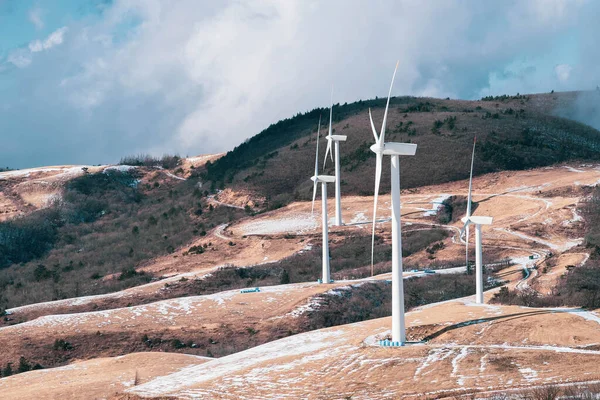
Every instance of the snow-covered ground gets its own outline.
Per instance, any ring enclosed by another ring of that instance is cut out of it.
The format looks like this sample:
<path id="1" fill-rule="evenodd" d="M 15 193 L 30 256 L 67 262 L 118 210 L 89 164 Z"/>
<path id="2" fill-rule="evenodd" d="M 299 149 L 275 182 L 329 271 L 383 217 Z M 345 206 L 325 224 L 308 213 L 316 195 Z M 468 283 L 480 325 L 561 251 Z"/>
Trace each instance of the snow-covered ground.
<path id="1" fill-rule="evenodd" d="M 0 180 L 19 177 L 30 177 L 31 174 L 39 173 L 60 172 L 56 175 L 67 176 L 75 176 L 83 174 L 82 168 L 86 167 L 91 169 L 91 166 L 81 165 L 79 166 L 51 167 L 25 169 L 19 170 L 0 172 Z"/>
<path id="2" fill-rule="evenodd" d="M 291 216 L 280 218 L 263 219 L 243 224 L 239 227 L 243 232 L 244 235 L 260 235 L 277 234 L 292 233 L 299 234 L 308 232 L 317 229 L 319 225 L 316 218 L 312 215 L 308 213 L 302 213 Z"/>
<path id="3" fill-rule="evenodd" d="M 113 166 L 109 166 L 104 169 L 104 172 L 109 171 L 113 171 L 126 172 L 137 168 L 136 166 L 126 165 L 111 165 Z"/>
<path id="4" fill-rule="evenodd" d="M 570 166 L 566 166 L 563 168 L 565 168 L 571 172 L 580 173 L 584 173 L 585 171 L 578 169 L 575 168 Z"/>
<path id="5" fill-rule="evenodd" d="M 339 337 L 344 331 L 328 330 L 296 335 L 238 353 L 210 361 L 201 368 L 193 366 L 184 369 L 179 372 L 146 383 L 135 388 L 135 394 L 151 396 L 157 393 L 167 393 L 188 386 L 231 375 L 252 368 L 252 376 L 259 381 L 261 376 L 268 376 L 267 372 L 282 372 L 292 367 L 288 366 L 278 367 L 274 360 L 303 355 L 295 364 L 295 368 L 301 367 L 303 363 L 307 363 L 315 360 L 315 354 L 320 354 L 316 357 L 327 357 L 327 352 L 321 351 L 329 347 L 334 354 L 343 349 L 338 347 L 336 352 L 337 341 L 342 342 Z M 265 363 L 274 363 L 273 367 L 264 366 Z"/>
<path id="6" fill-rule="evenodd" d="M 225 153 L 221 153 L 219 154 L 211 154 L 188 157 L 189 158 L 185 159 L 191 163 L 203 163 L 214 158 L 216 158 L 220 155 Z"/>
<path id="7" fill-rule="evenodd" d="M 380 398 L 397 398 L 402 391 L 393 392 L 394 387 L 410 391 L 410 385 L 425 385 L 435 389 L 437 380 L 448 388 L 488 387 L 493 388 L 522 384 L 540 381 L 563 381 L 567 375 L 552 370 L 538 359 L 567 360 L 564 355 L 578 355 L 580 362 L 593 363 L 600 355 L 600 351 L 586 346 L 572 346 L 562 343 L 521 344 L 521 340 L 485 343 L 479 340 L 472 343 L 448 342 L 433 340 L 427 343 L 412 343 L 402 348 L 380 348 L 377 342 L 390 333 L 387 318 L 383 326 L 380 320 L 366 321 L 335 328 L 309 332 L 274 341 L 245 351 L 211 361 L 200 367 L 191 367 L 170 375 L 162 377 L 128 390 L 129 392 L 144 396 L 176 395 L 191 399 L 209 398 L 220 392 L 237 393 L 227 398 L 256 398 L 256 390 L 282 394 L 280 398 L 297 398 L 301 388 L 306 393 L 318 393 L 319 387 L 312 387 L 317 382 L 323 382 L 337 389 L 349 384 L 352 379 L 349 375 L 356 373 L 375 385 L 384 385 L 391 393 Z M 502 333 L 502 324 L 520 323 L 518 318 L 512 318 L 514 311 L 503 306 L 477 305 L 465 298 L 417 308 L 406 314 L 410 325 L 421 324 L 418 318 L 455 321 L 446 324 L 434 323 L 440 327 L 466 320 L 464 327 L 477 326 L 475 330 L 465 331 L 469 335 L 479 335 L 488 328 L 496 327 L 495 334 Z M 509 357 L 514 368 L 501 373 L 487 365 L 498 361 L 498 357 Z M 570 313 L 588 319 L 576 310 L 556 309 L 555 314 Z M 477 310 L 460 310 L 462 304 L 481 308 Z M 459 314 L 448 317 L 444 311 L 457 310 Z M 394 375 L 393 384 L 383 376 L 388 373 Z M 363 391 L 354 398 L 371 398 Z M 339 379 L 348 379 L 337 387 L 333 382 Z M 443 305 L 452 302 L 457 303 L 455 308 Z M 407 389 L 401 382 L 410 382 Z M 593 321 L 600 323 L 594 315 Z M 381 393 L 378 386 L 377 397 Z"/>

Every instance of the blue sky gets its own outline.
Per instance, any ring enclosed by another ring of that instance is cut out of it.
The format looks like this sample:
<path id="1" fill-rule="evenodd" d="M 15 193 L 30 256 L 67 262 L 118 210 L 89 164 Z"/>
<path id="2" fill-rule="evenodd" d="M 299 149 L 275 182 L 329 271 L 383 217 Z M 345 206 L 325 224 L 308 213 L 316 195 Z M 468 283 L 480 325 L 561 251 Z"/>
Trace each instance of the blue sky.
<path id="1" fill-rule="evenodd" d="M 0 0 L 0 26 L 2 30 L 0 37 L 0 57 L 5 57 L 10 50 L 27 45 L 31 41 L 47 36 L 62 26 L 67 26 L 75 21 L 92 17 L 100 18 L 103 10 L 111 6 L 112 1 L 94 0 L 52 0 L 48 1 L 32 0 Z"/>
<path id="2" fill-rule="evenodd" d="M 600 2 L 583 0 L 504 0 L 500 1 L 444 0 L 423 2 L 411 0 L 369 2 L 365 0 L 262 0 L 258 1 L 142 0 L 56 0 L 52 1 L 0 0 L 0 164 L 18 168 L 38 165 L 111 163 L 126 155 L 140 153 L 190 155 L 228 150 L 278 120 L 318 106 L 327 106 L 331 84 L 335 86 L 334 101 L 342 103 L 385 95 L 395 60 L 401 63 L 393 94 L 474 99 L 489 95 L 584 89 L 594 89 L 600 82 L 597 18 Z"/>

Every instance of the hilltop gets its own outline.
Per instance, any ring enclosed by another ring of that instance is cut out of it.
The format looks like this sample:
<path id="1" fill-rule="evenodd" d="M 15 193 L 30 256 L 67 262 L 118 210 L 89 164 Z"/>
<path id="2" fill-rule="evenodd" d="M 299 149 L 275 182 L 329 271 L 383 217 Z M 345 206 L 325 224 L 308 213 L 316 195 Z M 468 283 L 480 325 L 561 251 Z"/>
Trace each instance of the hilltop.
<path id="1" fill-rule="evenodd" d="M 402 158 L 402 188 L 411 188 L 468 178 L 470 151 L 474 136 L 478 139 L 475 167 L 475 175 L 496 171 L 529 169 L 571 160 L 597 160 L 600 155 L 600 136 L 598 131 L 584 124 L 561 116 L 585 119 L 597 109 L 599 93 L 555 93 L 493 97 L 475 101 L 405 97 L 391 98 L 386 140 L 417 143 L 417 156 Z M 321 130 L 324 135 L 327 130 L 329 109 L 316 109 L 276 123 L 208 165 L 206 177 L 214 181 L 216 187 L 227 188 L 243 193 L 249 192 L 256 197 L 269 200 L 268 206 L 277 206 L 295 200 L 309 200 L 312 187 L 307 177 L 313 174 L 316 131 L 319 115 L 323 117 Z M 372 107 L 376 127 L 380 126 L 385 105 L 385 98 L 333 106 L 333 132 L 348 136 L 348 141 L 341 144 L 342 186 L 345 194 L 372 195 L 375 159 L 369 148 L 373 141 L 367 110 Z M 383 167 L 382 192 L 389 192 L 389 167 Z M 586 114 L 577 113 L 578 98 L 588 96 Z M 329 160 L 325 172 L 331 172 L 333 167 Z M 323 152 L 318 162 L 323 165 Z"/>

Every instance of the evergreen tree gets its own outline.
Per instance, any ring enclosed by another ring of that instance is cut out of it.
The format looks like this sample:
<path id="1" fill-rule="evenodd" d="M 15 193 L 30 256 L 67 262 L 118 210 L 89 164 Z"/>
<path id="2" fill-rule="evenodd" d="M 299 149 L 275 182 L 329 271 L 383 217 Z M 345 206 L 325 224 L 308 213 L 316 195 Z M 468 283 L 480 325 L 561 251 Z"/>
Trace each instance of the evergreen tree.
<path id="1" fill-rule="evenodd" d="M 18 372 L 20 373 L 29 371 L 31 370 L 31 366 L 23 356 L 21 356 L 19 360 Z"/>
<path id="2" fill-rule="evenodd" d="M 290 283 L 290 279 L 288 271 L 284 269 L 281 275 L 280 280 L 280 284 L 288 284 Z"/>
<path id="3" fill-rule="evenodd" d="M 6 366 L 2 371 L 2 377 L 7 377 L 12 375 L 13 374 L 12 367 L 12 363 L 8 362 Z"/>

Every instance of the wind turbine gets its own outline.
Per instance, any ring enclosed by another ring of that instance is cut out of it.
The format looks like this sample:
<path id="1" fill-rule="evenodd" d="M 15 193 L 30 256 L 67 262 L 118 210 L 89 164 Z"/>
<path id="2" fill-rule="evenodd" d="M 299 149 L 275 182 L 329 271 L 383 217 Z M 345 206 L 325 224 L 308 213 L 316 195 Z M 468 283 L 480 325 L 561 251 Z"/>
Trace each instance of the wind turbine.
<path id="1" fill-rule="evenodd" d="M 317 134 L 317 141 L 314 176 L 310 177 L 314 183 L 313 188 L 312 211 L 314 214 L 314 207 L 317 189 L 317 185 L 321 182 L 322 208 L 322 232 L 323 237 L 322 252 L 322 283 L 330 283 L 330 267 L 329 254 L 328 231 L 327 195 L 327 183 L 334 183 L 336 180 L 335 176 L 325 175 L 319 175 L 318 170 L 318 159 L 319 155 L 318 150 L 320 135 L 321 117 L 319 120 L 319 126 Z"/>
<path id="2" fill-rule="evenodd" d="M 369 148 L 376 154 L 376 168 L 373 215 L 372 244 L 371 265 L 373 275 L 374 248 L 375 230 L 378 195 L 381 178 L 383 155 L 391 156 L 391 185 L 392 207 L 392 344 L 402 346 L 406 342 L 402 267 L 400 207 L 400 174 L 399 155 L 416 155 L 417 144 L 385 142 L 385 132 L 391 91 L 398 66 L 397 62 L 390 87 L 380 134 L 378 135 L 375 127 L 370 108 L 369 113 L 371 126 L 376 143 Z"/>
<path id="3" fill-rule="evenodd" d="M 467 215 L 461 220 L 464 224 L 460 234 L 461 236 L 466 232 L 466 255 L 467 269 L 468 267 L 468 253 L 469 231 L 469 224 L 475 224 L 476 255 L 476 303 L 481 304 L 483 303 L 483 284 L 482 261 L 482 249 L 481 226 L 484 225 L 492 225 L 493 217 L 481 216 L 471 216 L 472 190 L 472 180 L 476 138 L 474 139 L 473 150 L 471 164 L 467 209 Z"/>
<path id="4" fill-rule="evenodd" d="M 339 142 L 348 140 L 346 135 L 332 135 L 332 118 L 333 96 L 333 89 L 332 87 L 331 99 L 330 114 L 329 129 L 327 137 L 327 146 L 324 163 L 324 168 L 326 163 L 328 154 L 331 156 L 333 162 L 333 156 L 335 159 L 335 203 L 336 207 L 335 214 L 335 225 L 340 227 L 343 223 L 342 219 L 341 200 L 341 190 L 340 186 L 341 182 L 340 177 L 340 147 Z M 331 147 L 333 141 L 335 144 L 335 155 L 334 156 Z"/>
<path id="5" fill-rule="evenodd" d="M 476 141 L 476 137 L 475 136 L 474 141 L 472 155 L 470 175 L 469 183 L 468 198 L 467 209 L 466 214 L 466 218 L 471 218 L 471 211 L 472 207 L 471 206 L 472 184 L 472 178 L 474 162 L 474 157 Z M 466 267 L 467 273 L 469 270 L 469 233 L 470 235 L 469 228 L 469 224 L 466 224 L 463 229 L 466 233 L 465 248 L 465 253 Z"/>

